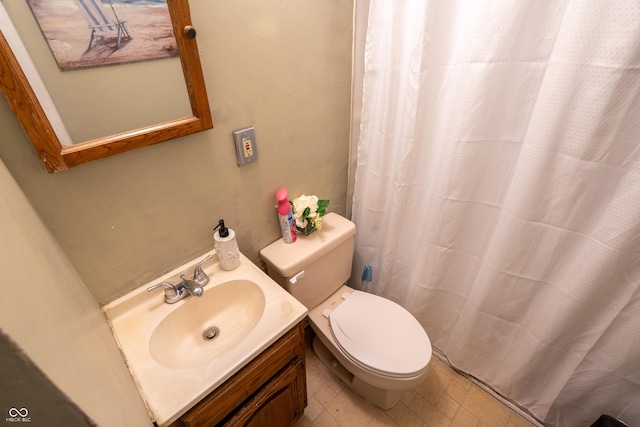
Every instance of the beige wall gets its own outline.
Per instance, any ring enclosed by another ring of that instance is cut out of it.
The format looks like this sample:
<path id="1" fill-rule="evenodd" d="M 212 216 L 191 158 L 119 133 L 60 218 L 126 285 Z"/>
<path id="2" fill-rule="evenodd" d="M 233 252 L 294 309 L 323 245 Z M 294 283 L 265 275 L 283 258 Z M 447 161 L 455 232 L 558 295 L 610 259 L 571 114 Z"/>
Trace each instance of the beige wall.
<path id="1" fill-rule="evenodd" d="M 288 188 L 292 197 L 304 193 L 331 199 L 331 210 L 345 215 L 349 150 L 353 1 L 279 0 L 190 0 L 192 19 L 198 33 L 198 42 L 215 126 L 212 130 L 84 165 L 52 175 L 47 174 L 3 98 L 0 102 L 0 156 L 97 299 L 104 304 L 212 248 L 212 229 L 221 217 L 237 234 L 241 251 L 259 264 L 258 250 L 279 237 L 274 194 L 281 185 Z M 232 130 L 255 125 L 260 158 L 257 163 L 238 168 L 231 134 Z"/>
<path id="2" fill-rule="evenodd" d="M 0 268 L 2 273 L 3 295 L 0 299 L 0 331 L 8 336 L 20 348 L 5 348 L 7 362 L 24 358 L 21 349 L 49 379 L 87 415 L 100 426 L 143 426 L 152 425 L 149 416 L 121 355 L 102 311 L 47 228 L 42 222 L 2 162 L 0 161 Z M 35 425 L 50 425 L 65 412 L 58 407 L 62 400 L 58 397 L 40 398 L 42 383 L 48 383 L 38 372 L 24 367 L 24 362 L 15 366 L 21 371 L 12 373 L 21 379 L 10 401 L 5 398 L 0 409 L 5 415 L 10 407 L 26 407 Z"/>

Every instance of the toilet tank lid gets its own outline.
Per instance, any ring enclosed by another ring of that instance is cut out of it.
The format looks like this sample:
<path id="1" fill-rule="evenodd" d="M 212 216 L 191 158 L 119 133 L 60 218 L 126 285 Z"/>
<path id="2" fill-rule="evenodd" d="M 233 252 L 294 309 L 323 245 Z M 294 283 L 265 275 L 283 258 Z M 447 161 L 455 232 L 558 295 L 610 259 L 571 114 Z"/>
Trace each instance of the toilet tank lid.
<path id="1" fill-rule="evenodd" d="M 260 251 L 260 256 L 270 269 L 274 270 L 283 277 L 290 277 L 298 273 L 306 267 L 331 251 L 354 236 L 356 229 L 355 225 L 349 220 L 335 213 L 331 212 L 323 216 L 323 228 L 307 236 L 299 236 L 294 244 L 285 244 L 282 237 Z"/>

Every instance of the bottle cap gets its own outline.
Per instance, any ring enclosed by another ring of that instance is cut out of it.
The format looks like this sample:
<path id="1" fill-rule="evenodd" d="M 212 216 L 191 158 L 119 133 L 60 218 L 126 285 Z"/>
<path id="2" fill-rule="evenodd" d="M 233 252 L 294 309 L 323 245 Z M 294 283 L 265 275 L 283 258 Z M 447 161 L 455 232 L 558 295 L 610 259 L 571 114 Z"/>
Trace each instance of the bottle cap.
<path id="1" fill-rule="evenodd" d="M 280 188 L 276 193 L 276 197 L 278 201 L 278 213 L 281 215 L 287 215 L 291 208 L 288 199 L 288 192 L 286 188 Z"/>

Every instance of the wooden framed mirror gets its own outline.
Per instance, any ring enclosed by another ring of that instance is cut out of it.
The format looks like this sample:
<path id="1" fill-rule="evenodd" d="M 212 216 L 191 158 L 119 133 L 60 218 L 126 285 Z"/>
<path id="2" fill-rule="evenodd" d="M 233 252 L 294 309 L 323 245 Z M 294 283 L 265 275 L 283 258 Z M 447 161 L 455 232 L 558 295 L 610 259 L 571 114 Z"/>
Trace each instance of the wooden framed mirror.
<path id="1" fill-rule="evenodd" d="M 30 79 L 12 49 L 0 26 L 0 88 L 32 143 L 46 169 L 51 173 L 63 170 L 85 163 L 212 128 L 213 124 L 194 30 L 192 26 L 188 0 L 166 0 L 169 10 L 191 109 L 191 115 L 78 143 L 63 144 L 56 121 L 59 120 L 52 103 L 41 100 Z"/>

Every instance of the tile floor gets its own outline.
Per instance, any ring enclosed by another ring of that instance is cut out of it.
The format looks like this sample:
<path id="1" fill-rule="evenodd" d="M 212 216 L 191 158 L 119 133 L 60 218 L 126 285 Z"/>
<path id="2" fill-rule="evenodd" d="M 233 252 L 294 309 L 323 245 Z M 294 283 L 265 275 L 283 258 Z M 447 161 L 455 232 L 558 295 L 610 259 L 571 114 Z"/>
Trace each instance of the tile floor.
<path id="1" fill-rule="evenodd" d="M 307 346 L 307 373 L 308 405 L 295 427 L 319 427 L 342 426 L 354 427 L 369 426 L 400 426 L 451 427 L 527 427 L 536 426 L 526 420 L 469 380 L 456 372 L 434 356 L 430 363 L 431 367 L 424 382 L 419 386 L 404 393 L 394 407 L 385 411 L 374 406 L 354 393 L 337 380 Z"/>

